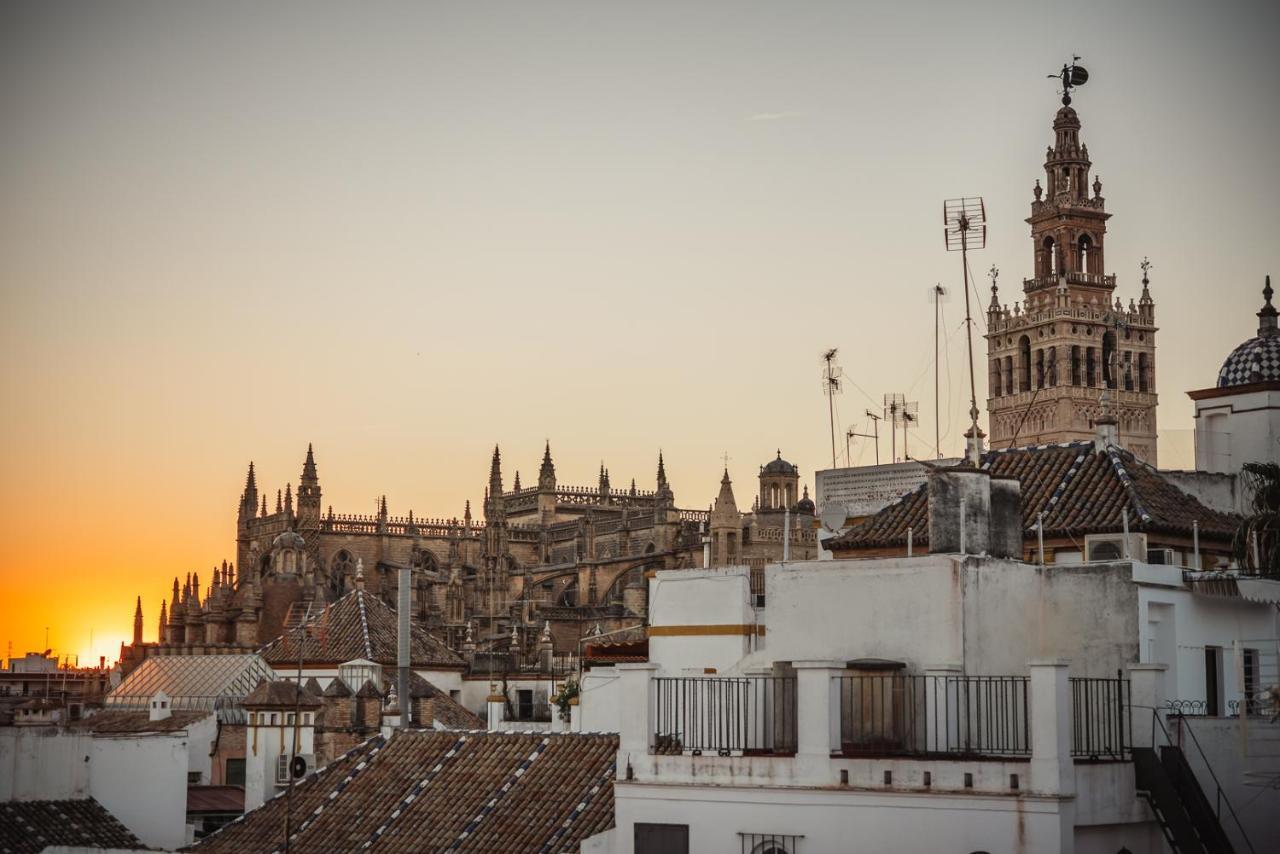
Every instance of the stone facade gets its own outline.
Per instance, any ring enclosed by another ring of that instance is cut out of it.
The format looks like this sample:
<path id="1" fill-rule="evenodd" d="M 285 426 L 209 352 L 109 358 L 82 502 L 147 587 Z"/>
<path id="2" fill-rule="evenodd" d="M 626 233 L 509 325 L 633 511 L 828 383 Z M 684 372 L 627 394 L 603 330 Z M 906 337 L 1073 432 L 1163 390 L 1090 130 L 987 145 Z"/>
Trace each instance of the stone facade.
<path id="1" fill-rule="evenodd" d="M 1048 149 L 1045 162 L 1046 188 L 1037 181 L 1029 219 L 1034 256 L 1034 276 L 1023 280 L 1024 300 L 1001 306 L 993 268 L 992 299 L 988 309 L 989 413 L 991 447 L 998 448 L 1089 439 L 1106 406 L 1118 423 L 1121 444 L 1151 465 L 1156 465 L 1155 319 L 1147 272 L 1149 266 L 1144 260 L 1141 298 L 1125 307 L 1115 293 L 1116 277 L 1105 273 L 1104 258 L 1107 213 L 1100 180 L 1095 179 L 1089 196 L 1090 153 L 1079 137 L 1081 124 L 1074 108 L 1062 106 L 1054 121 L 1055 145 Z"/>
<path id="2" fill-rule="evenodd" d="M 654 490 L 614 489 L 603 465 L 594 488 L 559 484 L 548 443 L 534 485 L 523 487 L 517 472 L 511 489 L 505 489 L 499 449 L 493 453 L 481 520 L 472 517 L 469 501 L 460 520 L 389 515 L 384 497 L 375 515 L 348 515 L 324 509 L 314 452 L 308 448 L 296 494 L 290 484 L 277 492 L 275 511 L 269 513 L 266 495 L 259 492 L 252 463 L 238 504 L 235 560 L 214 568 L 211 584 L 202 588 L 198 573 L 174 580 L 171 599 L 162 608 L 159 644 L 141 643 L 141 605 L 135 613 L 135 643 L 123 651 L 126 668 L 153 654 L 256 649 L 355 588 L 358 572 L 367 591 L 394 607 L 400 568 L 409 567 L 413 581 L 410 599 L 413 618 L 456 651 L 489 656 L 500 654 L 532 663 L 546 656 L 544 634 L 553 638 L 554 654 L 572 653 L 585 635 L 643 625 L 647 608 L 646 571 L 703 566 L 708 538 L 718 535 L 735 546 L 715 551 L 713 561 L 743 562 L 760 567 L 783 556 L 783 531 L 790 523 L 792 559 L 817 557 L 812 504 L 806 490 L 799 500 L 799 469 L 780 458 L 761 468 L 761 493 L 752 512 L 739 513 L 731 498 L 719 512 L 678 509 L 660 453 Z"/>

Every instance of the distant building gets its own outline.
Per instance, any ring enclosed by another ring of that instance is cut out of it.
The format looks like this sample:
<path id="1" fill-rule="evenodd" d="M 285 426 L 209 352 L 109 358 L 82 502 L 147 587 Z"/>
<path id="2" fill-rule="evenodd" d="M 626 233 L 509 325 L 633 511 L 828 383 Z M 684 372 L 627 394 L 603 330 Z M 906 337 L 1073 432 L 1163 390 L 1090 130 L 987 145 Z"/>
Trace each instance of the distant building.
<path id="1" fill-rule="evenodd" d="M 948 466 L 960 462 L 956 457 L 925 462 L 911 461 L 821 470 L 816 473 L 817 512 L 821 517 L 832 504 L 842 507 L 848 524 L 854 524 L 877 512 L 911 492 L 926 482 L 930 466 Z"/>
<path id="2" fill-rule="evenodd" d="M 1023 280 L 1024 299 L 1002 306 L 995 281 L 987 314 L 990 446 L 996 448 L 1090 439 L 1103 408 L 1102 393 L 1106 391 L 1119 428 L 1120 443 L 1146 463 L 1157 465 L 1156 429 L 1155 310 L 1144 261 L 1141 297 L 1125 306 L 1115 294 L 1117 277 L 1105 271 L 1105 239 L 1108 218 L 1099 178 L 1089 183 L 1091 163 L 1087 146 L 1080 139 L 1081 122 L 1072 106 L 1063 106 L 1054 117 L 1054 144 L 1046 151 L 1044 188 L 1037 180 L 1029 219 L 1034 260 L 1034 276 Z"/>

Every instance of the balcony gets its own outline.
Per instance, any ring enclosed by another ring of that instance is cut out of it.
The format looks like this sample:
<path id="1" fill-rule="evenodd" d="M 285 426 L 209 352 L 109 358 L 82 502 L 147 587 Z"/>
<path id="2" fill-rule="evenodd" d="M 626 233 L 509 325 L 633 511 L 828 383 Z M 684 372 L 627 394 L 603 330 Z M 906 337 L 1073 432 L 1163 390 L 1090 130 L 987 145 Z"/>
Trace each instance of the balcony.
<path id="1" fill-rule="evenodd" d="M 1065 661 L 1029 663 L 1029 675 L 967 675 L 950 666 L 920 674 L 900 672 L 852 673 L 843 662 L 795 661 L 768 675 L 655 676 L 653 664 L 618 664 L 622 711 L 620 763 L 630 781 L 681 785 L 776 786 L 959 790 L 1008 793 L 1026 789 L 1038 792 L 1070 791 L 1077 773 L 1092 781 L 1131 773 L 1132 707 L 1129 679 L 1068 678 Z"/>

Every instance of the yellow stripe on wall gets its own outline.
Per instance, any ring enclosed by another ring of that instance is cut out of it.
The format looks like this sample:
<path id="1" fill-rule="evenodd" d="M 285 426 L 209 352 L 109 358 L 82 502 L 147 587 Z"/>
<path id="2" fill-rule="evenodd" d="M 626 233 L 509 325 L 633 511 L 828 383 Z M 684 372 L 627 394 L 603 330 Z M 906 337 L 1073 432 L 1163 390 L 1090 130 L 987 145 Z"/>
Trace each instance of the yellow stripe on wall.
<path id="1" fill-rule="evenodd" d="M 765 635 L 765 625 L 735 624 L 722 624 L 720 625 L 684 625 L 650 626 L 648 632 L 649 637 L 662 636 L 725 636 L 734 635 L 749 636 L 755 634 L 761 636 Z"/>

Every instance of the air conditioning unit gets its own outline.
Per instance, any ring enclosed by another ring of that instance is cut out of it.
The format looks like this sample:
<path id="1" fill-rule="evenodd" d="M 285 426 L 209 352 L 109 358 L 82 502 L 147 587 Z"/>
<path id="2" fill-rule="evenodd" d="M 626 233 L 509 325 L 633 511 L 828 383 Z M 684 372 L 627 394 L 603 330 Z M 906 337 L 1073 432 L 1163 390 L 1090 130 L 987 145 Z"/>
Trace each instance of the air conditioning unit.
<path id="1" fill-rule="evenodd" d="M 1088 535 L 1085 539 L 1085 562 L 1111 561 L 1140 558 L 1147 554 L 1145 534 L 1129 534 L 1130 548 L 1126 551 L 1123 535 Z"/>
<path id="2" fill-rule="evenodd" d="M 1147 549 L 1147 563 L 1155 565 L 1168 565 L 1172 566 L 1179 565 L 1178 556 L 1174 549 L 1166 548 L 1157 548 L 1153 549 Z"/>
<path id="3" fill-rule="evenodd" d="M 298 754 L 293 757 L 289 767 L 294 780 L 298 780 L 312 773 L 316 770 L 316 762 L 314 754 Z"/>

